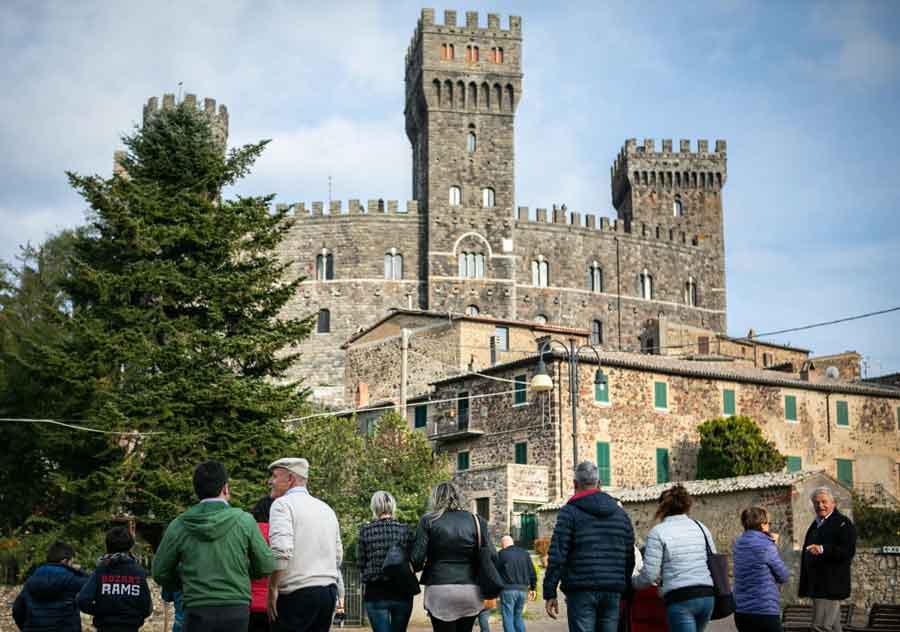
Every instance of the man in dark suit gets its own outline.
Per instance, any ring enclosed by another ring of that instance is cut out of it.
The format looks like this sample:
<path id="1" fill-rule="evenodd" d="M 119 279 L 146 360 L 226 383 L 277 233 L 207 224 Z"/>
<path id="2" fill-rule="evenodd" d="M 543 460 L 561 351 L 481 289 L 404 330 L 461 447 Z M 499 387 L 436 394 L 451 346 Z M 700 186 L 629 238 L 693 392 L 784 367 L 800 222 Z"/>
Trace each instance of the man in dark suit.
<path id="1" fill-rule="evenodd" d="M 851 561 L 855 554 L 856 540 L 856 530 L 851 520 L 836 509 L 833 494 L 829 487 L 819 487 L 810 495 L 816 516 L 805 536 L 799 586 L 799 597 L 811 597 L 813 606 L 813 624 L 811 629 L 816 632 L 841 632 L 840 613 L 840 602 L 851 595 Z"/>

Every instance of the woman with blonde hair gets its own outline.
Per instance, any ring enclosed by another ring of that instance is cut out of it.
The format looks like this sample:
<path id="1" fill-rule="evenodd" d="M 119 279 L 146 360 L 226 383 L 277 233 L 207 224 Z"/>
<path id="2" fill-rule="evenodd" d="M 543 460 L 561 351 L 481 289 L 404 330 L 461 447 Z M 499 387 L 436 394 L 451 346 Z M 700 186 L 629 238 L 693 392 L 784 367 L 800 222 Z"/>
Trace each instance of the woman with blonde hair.
<path id="1" fill-rule="evenodd" d="M 741 522 L 745 532 L 736 540 L 733 549 L 734 594 L 736 604 L 735 622 L 739 632 L 782 632 L 780 598 L 778 584 L 783 584 L 789 579 L 789 572 L 779 555 L 777 547 L 778 535 L 769 531 L 770 519 L 767 511 L 760 507 L 750 507 L 741 512 Z"/>

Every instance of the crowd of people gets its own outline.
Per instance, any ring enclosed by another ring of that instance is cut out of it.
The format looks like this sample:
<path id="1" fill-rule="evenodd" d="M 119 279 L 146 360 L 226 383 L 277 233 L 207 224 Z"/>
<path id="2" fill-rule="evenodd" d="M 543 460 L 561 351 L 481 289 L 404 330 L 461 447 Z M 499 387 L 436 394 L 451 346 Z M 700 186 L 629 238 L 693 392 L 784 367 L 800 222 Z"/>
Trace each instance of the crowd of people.
<path id="1" fill-rule="evenodd" d="M 282 458 L 270 464 L 270 492 L 249 513 L 231 506 L 226 468 L 217 461 L 204 461 L 194 469 L 193 486 L 199 502 L 173 520 L 167 527 L 152 563 L 152 577 L 162 588 L 163 598 L 176 604 L 173 632 L 327 632 L 343 608 L 342 541 L 335 511 L 308 491 L 309 463 L 303 458 Z M 702 632 L 708 625 L 719 597 L 709 559 L 716 554 L 713 533 L 689 514 L 694 500 L 681 484 L 663 491 L 644 549 L 637 549 L 632 522 L 620 502 L 599 488 L 597 466 L 585 461 L 574 470 L 575 493 L 558 512 L 542 586 L 546 613 L 553 619 L 560 615 L 557 589 L 565 594 L 569 632 L 671 631 Z M 504 632 L 525 632 L 525 601 L 536 599 L 537 575 L 529 553 L 504 534 L 496 551 L 486 519 L 470 512 L 457 486 L 448 480 L 432 489 L 429 509 L 414 528 L 396 520 L 397 503 L 389 491 L 377 491 L 371 498 L 372 521 L 360 527 L 357 550 L 364 604 L 373 632 L 405 632 L 410 621 L 414 596 L 424 587 L 423 602 L 434 632 L 471 632 L 476 619 L 487 632 L 487 613 L 499 603 Z M 153 610 L 146 572 L 131 553 L 135 539 L 126 527 L 114 527 L 106 533 L 106 551 L 90 576 L 75 566 L 73 548 L 59 541 L 48 549 L 47 560 L 27 580 L 13 607 L 14 621 L 23 632 L 81 632 L 80 611 L 90 615 L 98 632 L 137 632 Z M 840 632 L 840 602 L 850 595 L 850 564 L 855 552 L 856 533 L 851 521 L 836 509 L 833 492 L 824 486 L 810 495 L 816 516 L 805 536 L 798 595 L 812 599 L 814 632 Z M 733 546 L 734 620 L 740 632 L 781 631 L 779 586 L 789 578 L 765 509 L 749 506 L 739 517 L 744 530 Z M 485 563 L 493 566 L 500 580 L 495 594 L 485 594 Z"/>

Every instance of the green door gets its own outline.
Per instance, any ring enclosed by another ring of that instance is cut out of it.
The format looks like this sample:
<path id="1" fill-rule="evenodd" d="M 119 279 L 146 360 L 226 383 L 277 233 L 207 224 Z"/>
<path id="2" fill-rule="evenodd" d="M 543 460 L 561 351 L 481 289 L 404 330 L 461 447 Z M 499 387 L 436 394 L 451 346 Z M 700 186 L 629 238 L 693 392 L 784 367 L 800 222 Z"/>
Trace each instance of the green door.
<path id="1" fill-rule="evenodd" d="M 519 546 L 530 549 L 536 537 L 536 515 L 533 513 L 523 513 L 520 517 L 520 537 Z"/>

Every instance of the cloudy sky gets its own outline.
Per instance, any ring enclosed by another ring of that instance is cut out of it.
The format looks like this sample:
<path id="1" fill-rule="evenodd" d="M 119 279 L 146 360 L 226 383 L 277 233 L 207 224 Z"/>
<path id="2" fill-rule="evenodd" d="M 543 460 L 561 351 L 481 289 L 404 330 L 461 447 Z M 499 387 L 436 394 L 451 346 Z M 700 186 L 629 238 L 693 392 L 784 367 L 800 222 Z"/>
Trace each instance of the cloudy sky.
<path id="1" fill-rule="evenodd" d="M 730 164 L 725 194 L 729 334 L 770 331 L 900 306 L 900 3 L 889 1 L 849 2 L 633 2 L 471 2 L 465 5 L 433 5 L 440 20 L 444 9 L 491 11 L 523 16 L 525 81 L 517 119 L 517 206 L 545 207 L 564 200 L 572 210 L 612 216 L 608 169 L 625 138 L 727 138 Z M 0 238 L 0 259 L 12 260 L 22 242 L 38 243 L 50 233 L 83 222 L 84 204 L 67 186 L 64 171 L 108 173 L 119 136 L 133 128 L 148 97 L 183 89 L 228 104 L 232 143 L 274 139 L 241 192 L 276 193 L 287 202 L 328 199 L 328 176 L 332 175 L 334 199 L 410 198 L 410 156 L 403 123 L 403 57 L 422 5 L 408 2 L 91 2 L 64 3 L 11 0 L 0 7 Z M 900 311 L 889 315 L 773 338 L 824 354 L 855 349 L 867 359 L 869 375 L 900 371 Z"/>

